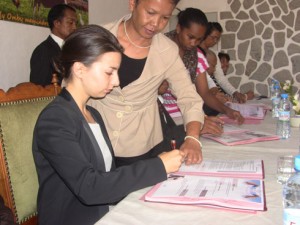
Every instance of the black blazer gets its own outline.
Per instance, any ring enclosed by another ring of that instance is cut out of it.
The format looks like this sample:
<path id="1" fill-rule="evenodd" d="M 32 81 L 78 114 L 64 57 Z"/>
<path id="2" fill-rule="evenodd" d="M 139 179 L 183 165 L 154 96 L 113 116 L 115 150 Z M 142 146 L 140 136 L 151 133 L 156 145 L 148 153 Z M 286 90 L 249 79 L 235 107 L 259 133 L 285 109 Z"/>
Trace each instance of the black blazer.
<path id="1" fill-rule="evenodd" d="M 31 67 L 30 76 L 30 82 L 41 85 L 45 86 L 51 84 L 52 77 L 54 72 L 55 72 L 55 68 L 53 62 L 60 54 L 61 53 L 61 49 L 58 44 L 54 41 L 50 35 L 49 35 L 47 39 L 38 45 L 33 52 L 30 61 L 30 69 Z"/>
<path id="2" fill-rule="evenodd" d="M 129 166 L 120 167 L 116 169 L 113 162 L 112 168 L 110 172 L 105 172 L 104 160 L 101 151 L 89 126 L 72 97 L 66 89 L 63 89 L 60 95 L 42 111 L 35 126 L 33 142 L 33 154 L 39 181 L 38 206 L 38 213 L 39 225 L 86 225 L 93 224 L 103 216 L 108 210 L 108 205 L 117 201 L 131 192 L 145 187 L 153 185 L 166 179 L 166 172 L 162 162 L 158 157 L 151 159 L 140 161 Z M 107 132 L 100 115 L 93 107 L 86 106 L 100 126 L 104 137 L 113 156 L 114 156 Z"/>

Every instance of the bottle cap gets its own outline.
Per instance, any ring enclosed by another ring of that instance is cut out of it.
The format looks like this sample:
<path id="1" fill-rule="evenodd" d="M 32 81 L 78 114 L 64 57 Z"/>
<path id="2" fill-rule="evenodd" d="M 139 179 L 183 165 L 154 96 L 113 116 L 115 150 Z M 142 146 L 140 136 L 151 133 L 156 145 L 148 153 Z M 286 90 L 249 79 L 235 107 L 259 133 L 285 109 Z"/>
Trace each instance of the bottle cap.
<path id="1" fill-rule="evenodd" d="M 296 155 L 298 156 L 295 156 L 294 162 L 295 166 L 294 166 L 296 171 L 300 171 L 300 155 Z"/>
<path id="2" fill-rule="evenodd" d="M 282 93 L 281 96 L 281 98 L 288 98 L 288 94 L 286 93 Z"/>

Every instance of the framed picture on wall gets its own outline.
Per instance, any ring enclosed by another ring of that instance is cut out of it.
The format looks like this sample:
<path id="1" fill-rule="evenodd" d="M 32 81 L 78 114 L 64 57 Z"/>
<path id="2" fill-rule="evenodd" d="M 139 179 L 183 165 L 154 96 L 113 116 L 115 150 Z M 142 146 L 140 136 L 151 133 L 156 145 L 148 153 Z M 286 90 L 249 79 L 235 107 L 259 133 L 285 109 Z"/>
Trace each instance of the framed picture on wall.
<path id="1" fill-rule="evenodd" d="M 48 27 L 47 18 L 49 10 L 55 5 L 60 4 L 68 4 L 76 9 L 78 18 L 79 26 L 81 25 L 88 24 L 88 0 L 0 0 L 0 20 L 2 20 L 20 23 L 33 25 L 37 26 Z"/>

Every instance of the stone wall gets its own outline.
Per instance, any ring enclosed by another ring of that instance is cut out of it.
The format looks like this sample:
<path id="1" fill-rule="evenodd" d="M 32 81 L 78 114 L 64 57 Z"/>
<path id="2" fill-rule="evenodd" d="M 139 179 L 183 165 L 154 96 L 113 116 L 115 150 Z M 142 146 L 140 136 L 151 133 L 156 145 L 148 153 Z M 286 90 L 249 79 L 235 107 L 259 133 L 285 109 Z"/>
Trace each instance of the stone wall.
<path id="1" fill-rule="evenodd" d="M 268 95 L 268 83 L 272 77 L 282 82 L 288 79 L 293 79 L 295 91 L 300 90 L 300 0 L 227 0 L 231 10 L 229 11 L 220 12 L 219 20 L 224 30 L 221 41 L 221 51 L 229 53 L 231 59 L 230 68 L 227 76 L 232 85 L 243 92 L 251 89 L 260 95 Z"/>

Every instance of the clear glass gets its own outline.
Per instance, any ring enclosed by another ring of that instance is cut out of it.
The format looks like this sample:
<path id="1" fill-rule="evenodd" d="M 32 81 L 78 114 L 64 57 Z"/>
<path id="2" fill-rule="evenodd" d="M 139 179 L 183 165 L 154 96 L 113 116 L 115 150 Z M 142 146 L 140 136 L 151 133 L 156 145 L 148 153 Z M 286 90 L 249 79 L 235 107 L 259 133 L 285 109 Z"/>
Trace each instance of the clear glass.
<path id="1" fill-rule="evenodd" d="M 277 182 L 281 184 L 285 184 L 288 179 L 295 173 L 294 166 L 294 156 L 290 155 L 288 156 L 279 156 L 277 160 Z"/>

